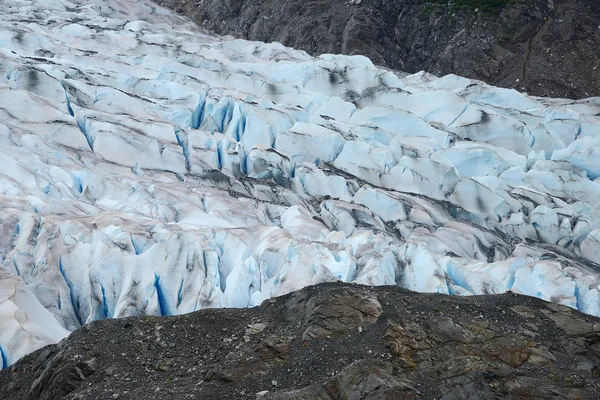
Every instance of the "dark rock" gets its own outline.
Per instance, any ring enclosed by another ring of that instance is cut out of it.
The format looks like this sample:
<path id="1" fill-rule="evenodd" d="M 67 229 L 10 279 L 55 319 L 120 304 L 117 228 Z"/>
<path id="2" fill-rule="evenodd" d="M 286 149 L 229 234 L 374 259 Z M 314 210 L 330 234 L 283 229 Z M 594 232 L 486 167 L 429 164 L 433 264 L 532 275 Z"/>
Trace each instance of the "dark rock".
<path id="1" fill-rule="evenodd" d="M 339 283 L 329 283 L 310 287 L 249 309 L 208 309 L 185 315 L 169 317 L 143 317 L 97 321 L 83 327 L 58 344 L 46 347 L 26 356 L 0 373 L 0 392 L 3 400 L 50 399 L 170 399 L 201 398 L 236 399 L 395 399 L 500 399 L 513 398 L 598 399 L 600 391 L 600 319 L 539 299 L 513 294 L 461 297 L 416 293 L 396 287 L 369 287 Z"/>
<path id="2" fill-rule="evenodd" d="M 326 53 L 361 54 L 369 57 L 376 64 L 412 73 L 424 70 L 439 75 L 451 73 L 485 81 L 498 86 L 514 88 L 538 96 L 581 98 L 600 95 L 600 2 L 591 0 L 534 0 L 511 2 L 498 9 L 476 9 L 476 1 L 447 2 L 428 0 L 364 0 L 357 5 L 354 1 L 336 0 L 278 1 L 268 0 L 154 0 L 158 3 L 188 16 L 204 27 L 217 33 L 267 42 L 275 41 L 316 55 Z"/>
<path id="3" fill-rule="evenodd" d="M 373 400 L 377 399 L 402 400 L 417 399 L 418 395 L 415 389 L 400 381 L 393 373 L 393 367 L 392 363 L 369 360 L 359 360 L 349 365 L 333 378 L 321 384 L 312 385 L 302 389 L 281 393 L 275 393 L 265 397 L 272 400 L 313 399 L 343 399 L 354 400 L 369 399 Z"/>
<path id="4" fill-rule="evenodd" d="M 288 302 L 288 307 L 294 318 L 302 318 L 307 327 L 302 336 L 302 340 L 310 340 L 338 335 L 374 323 L 382 312 L 381 306 L 374 294 L 364 291 L 355 289 L 338 292 L 332 296 L 315 296 L 308 299 L 304 298 L 305 292 L 295 293 Z"/>

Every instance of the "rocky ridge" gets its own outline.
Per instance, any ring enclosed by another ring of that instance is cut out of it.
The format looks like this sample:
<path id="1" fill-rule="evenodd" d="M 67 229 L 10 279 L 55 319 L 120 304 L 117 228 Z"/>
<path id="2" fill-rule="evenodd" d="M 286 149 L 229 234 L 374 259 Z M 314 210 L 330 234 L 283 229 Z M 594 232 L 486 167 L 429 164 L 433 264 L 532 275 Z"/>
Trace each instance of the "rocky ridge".
<path id="1" fill-rule="evenodd" d="M 483 81 L 498 86 L 513 88 L 538 96 L 583 98 L 600 95 L 600 7 L 600 2 L 585 0 L 534 0 L 523 2 L 510 2 L 498 10 L 478 8 L 473 1 L 444 2 L 413 0 L 330 0 L 296 1 L 232 0 L 155 0 L 159 4 L 164 5 L 190 17 L 205 28 L 220 34 L 228 34 L 253 40 L 269 42 L 275 41 L 314 54 L 331 53 L 358 54 L 367 56 L 376 64 L 412 73 L 422 70 L 438 75 L 451 73 Z"/>
<path id="2" fill-rule="evenodd" d="M 512 293 L 495 296 L 460 297 L 412 292 L 395 286 L 373 287 L 339 283 L 327 283 L 309 287 L 288 295 L 268 300 L 258 307 L 247 309 L 208 309 L 174 317 L 138 317 L 97 321 L 84 326 L 56 345 L 51 345 L 26 356 L 0 374 L 0 391 L 6 399 L 158 399 L 209 398 L 232 399 L 254 398 L 275 399 L 457 399 L 562 398 L 597 399 L 600 392 L 600 320 L 567 307 Z"/>

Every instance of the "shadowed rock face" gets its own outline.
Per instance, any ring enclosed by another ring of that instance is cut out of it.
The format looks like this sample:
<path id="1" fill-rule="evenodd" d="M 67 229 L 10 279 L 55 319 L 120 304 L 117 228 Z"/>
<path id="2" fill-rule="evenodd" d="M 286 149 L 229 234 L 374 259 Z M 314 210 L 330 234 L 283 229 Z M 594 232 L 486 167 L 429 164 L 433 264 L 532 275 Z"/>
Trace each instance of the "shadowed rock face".
<path id="1" fill-rule="evenodd" d="M 459 7 L 429 1 L 407 0 L 364 0 L 356 4 L 342 0 L 280 1 L 266 0 L 155 0 L 160 3 L 190 17 L 206 28 L 221 34 L 227 34 L 265 42 L 276 41 L 314 54 L 329 53 L 360 54 L 370 57 L 374 63 L 408 72 L 427 71 L 437 75 L 452 73 L 485 81 L 494 85 L 513 88 L 539 96 L 582 98 L 600 95 L 600 2 L 587 0 L 531 0 L 512 4 L 491 13 L 467 6 Z"/>
<path id="2" fill-rule="evenodd" d="M 285 296 L 268 300 L 259 307 L 248 309 L 209 309 L 176 317 L 144 317 L 97 321 L 83 327 L 57 345 L 51 345 L 27 356 L 0 373 L 0 391 L 5 399 L 155 399 L 214 398 L 233 399 L 262 397 L 266 399 L 430 399 L 572 398 L 597 399 L 600 388 L 600 319 L 583 314 L 566 307 L 515 294 L 492 296 L 455 297 L 410 292 L 397 287 L 367 287 L 338 283 L 329 283 L 310 287 Z"/>

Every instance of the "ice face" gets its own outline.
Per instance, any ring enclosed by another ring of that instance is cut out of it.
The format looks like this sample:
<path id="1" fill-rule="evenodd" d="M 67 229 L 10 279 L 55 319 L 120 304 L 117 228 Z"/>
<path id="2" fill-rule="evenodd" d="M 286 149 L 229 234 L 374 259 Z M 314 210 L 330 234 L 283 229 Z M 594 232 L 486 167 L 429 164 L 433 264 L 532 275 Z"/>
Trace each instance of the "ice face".
<path id="1" fill-rule="evenodd" d="M 571 306 L 599 316 L 600 187 L 597 151 L 600 134 L 600 98 L 575 101 L 536 98 L 451 75 L 440 78 L 424 73 L 407 76 L 378 68 L 364 57 L 325 55 L 316 58 L 283 46 L 216 37 L 204 33 L 187 20 L 144 0 L 3 0 L 0 9 L 0 368 L 44 344 L 57 342 L 70 331 L 92 320 L 145 314 L 162 315 L 185 313 L 208 307 L 247 307 L 311 284 L 335 280 L 374 285 L 395 284 L 418 291 L 465 295 L 514 291 Z"/>

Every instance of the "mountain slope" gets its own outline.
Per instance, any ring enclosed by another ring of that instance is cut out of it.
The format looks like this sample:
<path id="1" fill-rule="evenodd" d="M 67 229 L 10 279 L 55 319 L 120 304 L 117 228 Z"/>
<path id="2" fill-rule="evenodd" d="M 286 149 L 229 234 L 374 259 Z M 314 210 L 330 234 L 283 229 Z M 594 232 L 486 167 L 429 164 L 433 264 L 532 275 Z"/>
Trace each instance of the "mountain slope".
<path id="1" fill-rule="evenodd" d="M 160 4 L 171 7 L 216 33 L 268 42 L 275 41 L 316 55 L 326 53 L 360 54 L 368 57 L 376 64 L 412 73 L 424 70 L 437 75 L 452 73 L 504 87 L 514 88 L 538 96 L 581 98 L 600 95 L 600 5 L 598 1 L 572 0 L 482 1 L 376 0 L 353 1 L 333 0 L 304 1 L 219 0 L 156 0 Z M 480 7 L 479 3 L 506 4 L 502 8 Z"/>

